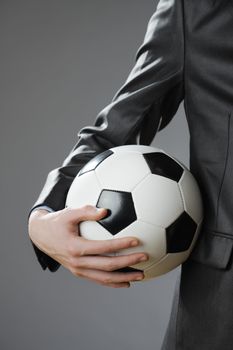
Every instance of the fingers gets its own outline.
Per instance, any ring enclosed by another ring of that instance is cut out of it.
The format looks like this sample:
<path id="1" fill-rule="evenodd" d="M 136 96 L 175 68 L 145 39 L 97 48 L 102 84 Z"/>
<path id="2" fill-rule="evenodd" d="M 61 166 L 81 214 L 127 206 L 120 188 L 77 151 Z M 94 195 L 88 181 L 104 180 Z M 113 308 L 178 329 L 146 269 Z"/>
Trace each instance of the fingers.
<path id="1" fill-rule="evenodd" d="M 69 246 L 68 250 L 69 250 L 70 255 L 74 256 L 97 255 L 112 253 L 122 249 L 126 249 L 131 247 L 135 247 L 141 243 L 136 237 L 126 237 L 114 239 L 98 240 L 89 240 L 82 237 L 75 236 L 70 239 Z"/>
<path id="2" fill-rule="evenodd" d="M 105 286 L 107 286 L 115 288 L 128 288 L 130 287 L 130 283 L 129 282 L 121 283 L 110 283 L 108 284 L 104 283 L 100 283 L 96 282 L 99 284 Z"/>
<path id="3" fill-rule="evenodd" d="M 119 250 L 135 247 L 141 243 L 136 237 L 127 237 L 114 239 L 100 240 L 89 240 L 75 235 L 70 238 L 66 248 L 69 258 L 69 269 L 74 275 L 92 280 L 100 284 L 115 288 L 130 287 L 130 281 L 142 280 L 144 277 L 143 272 L 138 271 L 125 273 L 127 272 L 114 271 L 127 266 L 133 265 L 141 261 L 142 257 L 146 258 L 144 261 L 148 259 L 147 255 L 142 253 L 137 253 L 114 257 L 100 256 L 106 254 L 113 253 Z M 71 224 L 70 232 L 72 231 L 72 227 L 81 221 L 90 220 L 99 220 L 107 215 L 108 209 L 102 208 L 98 211 L 96 207 L 90 205 L 86 205 L 79 208 L 66 208 L 62 210 L 64 215 L 63 217 L 67 223 Z"/>
<path id="4" fill-rule="evenodd" d="M 71 255 L 77 255 L 81 256 L 88 255 L 96 255 L 114 252 L 118 250 L 136 246 L 141 242 L 135 237 L 127 237 L 115 239 L 101 240 L 88 240 L 80 236 L 73 236 L 69 245 L 68 249 Z M 102 207 L 99 212 L 94 206 L 88 205 L 78 208 L 66 208 L 63 210 L 66 218 L 70 223 L 76 223 L 87 220 L 99 220 L 107 214 L 108 210 Z"/>
<path id="5" fill-rule="evenodd" d="M 138 281 L 143 280 L 144 276 L 143 272 L 131 272 L 127 273 L 121 272 L 107 272 L 99 270 L 85 269 L 79 268 L 78 270 L 74 271 L 71 272 L 76 276 L 89 279 L 101 284 L 109 285 L 117 283 L 127 283 L 134 281 Z"/>
<path id="6" fill-rule="evenodd" d="M 76 223 L 76 224 L 82 221 L 89 220 L 98 220 L 107 215 L 108 211 L 108 209 L 104 208 L 97 208 L 94 206 L 90 205 L 86 205 L 78 208 L 71 208 L 67 207 L 63 209 L 63 213 L 68 221 L 72 223 Z"/>
<path id="7" fill-rule="evenodd" d="M 81 268 L 94 269 L 106 271 L 114 271 L 127 266 L 131 266 L 143 261 L 145 261 L 149 258 L 146 254 L 138 253 L 132 253 L 134 254 L 123 255 L 114 257 L 94 256 L 87 256 L 83 257 L 73 258 L 73 260 L 71 263 L 72 267 L 77 269 Z"/>

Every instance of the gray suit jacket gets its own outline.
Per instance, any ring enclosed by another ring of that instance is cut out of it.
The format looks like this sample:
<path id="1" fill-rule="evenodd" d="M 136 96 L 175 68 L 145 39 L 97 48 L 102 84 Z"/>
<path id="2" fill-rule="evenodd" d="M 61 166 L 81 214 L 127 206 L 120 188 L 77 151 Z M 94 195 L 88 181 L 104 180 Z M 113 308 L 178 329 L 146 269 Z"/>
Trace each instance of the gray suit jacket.
<path id="1" fill-rule="evenodd" d="M 112 100 L 97 116 L 93 126 L 86 126 L 79 131 L 77 143 L 73 147 L 61 166 L 50 171 L 40 194 L 30 211 L 41 205 L 46 205 L 56 211 L 65 207 L 66 196 L 73 179 L 81 168 L 92 158 L 99 153 L 111 147 L 128 144 L 151 144 L 156 134 L 168 124 L 174 116 L 182 100 L 183 101 L 190 134 L 190 170 L 198 181 L 203 196 L 205 215 L 202 230 L 190 258 L 220 269 L 226 268 L 232 250 L 233 242 L 233 128 L 232 116 L 233 96 L 233 47 L 232 43 L 233 31 L 232 19 L 233 15 L 233 6 L 230 1 L 222 0 L 217 3 L 212 0 L 199 1 L 171 0 L 161 0 L 149 21 L 143 42 L 136 52 L 135 64 L 122 87 L 118 90 Z M 60 264 L 38 249 L 32 242 L 39 261 L 43 269 L 57 270 Z M 224 15 L 212 17 L 209 2 L 213 2 L 213 11 L 220 11 L 224 3 L 225 8 Z"/>

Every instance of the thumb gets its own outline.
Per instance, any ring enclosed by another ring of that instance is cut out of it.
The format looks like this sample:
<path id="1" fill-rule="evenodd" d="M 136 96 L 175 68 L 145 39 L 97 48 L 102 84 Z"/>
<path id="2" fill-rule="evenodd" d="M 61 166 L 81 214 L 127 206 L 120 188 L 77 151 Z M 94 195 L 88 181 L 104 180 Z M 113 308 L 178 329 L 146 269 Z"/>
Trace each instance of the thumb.
<path id="1" fill-rule="evenodd" d="M 90 205 L 86 205 L 78 208 L 65 208 L 66 214 L 65 214 L 68 221 L 74 223 L 78 223 L 82 221 L 89 220 L 98 220 L 105 216 L 108 212 L 108 209 L 104 208 L 98 208 L 94 206 Z"/>

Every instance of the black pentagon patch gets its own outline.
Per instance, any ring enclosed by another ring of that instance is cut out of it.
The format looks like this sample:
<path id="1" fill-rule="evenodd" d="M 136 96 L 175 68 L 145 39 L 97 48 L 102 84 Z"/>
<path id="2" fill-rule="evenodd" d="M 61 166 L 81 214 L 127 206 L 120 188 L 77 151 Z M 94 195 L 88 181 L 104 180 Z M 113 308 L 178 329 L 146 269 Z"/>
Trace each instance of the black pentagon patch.
<path id="1" fill-rule="evenodd" d="M 197 225 L 193 219 L 189 216 L 187 212 L 184 211 L 170 226 L 166 228 L 167 253 L 172 253 L 181 252 L 186 250 L 189 248 L 195 234 L 197 227 Z"/>
<path id="2" fill-rule="evenodd" d="M 153 153 L 142 154 L 145 159 L 150 169 L 152 174 L 154 174 L 166 177 L 177 182 L 179 182 L 180 179 L 183 173 L 183 168 L 174 160 L 167 155 L 161 152 L 151 152 Z"/>
<path id="3" fill-rule="evenodd" d="M 110 232 L 113 236 L 114 235 L 121 231 L 121 230 L 125 228 L 137 219 L 132 196 L 131 192 L 118 191 L 103 189 L 100 195 L 96 206 L 100 208 L 108 208 L 108 214 L 97 222 Z"/>
<path id="4" fill-rule="evenodd" d="M 91 171 L 97 168 L 97 167 L 101 162 L 114 153 L 114 152 L 110 150 L 105 150 L 107 151 L 102 152 L 94 157 L 86 163 L 80 171 L 79 170 L 78 176 L 80 176 L 87 172 Z"/>

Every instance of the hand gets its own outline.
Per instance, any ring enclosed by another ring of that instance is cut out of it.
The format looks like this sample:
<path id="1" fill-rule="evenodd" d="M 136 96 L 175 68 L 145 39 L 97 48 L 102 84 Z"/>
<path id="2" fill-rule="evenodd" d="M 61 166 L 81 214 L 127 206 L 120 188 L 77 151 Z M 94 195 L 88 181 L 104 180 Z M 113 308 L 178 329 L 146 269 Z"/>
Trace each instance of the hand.
<path id="1" fill-rule="evenodd" d="M 93 205 L 87 205 L 79 208 L 67 208 L 51 213 L 43 209 L 39 209 L 32 212 L 29 218 L 28 225 L 28 230 L 30 238 L 36 246 L 57 261 L 71 272 L 75 276 L 89 279 L 99 284 L 115 288 L 124 287 L 130 287 L 130 282 L 137 280 L 137 278 L 143 279 L 143 272 L 118 272 L 114 270 L 138 263 L 142 257 L 149 257 L 144 253 L 134 253 L 121 256 L 100 256 L 98 255 L 116 252 L 118 250 L 129 248 L 132 242 L 136 242 L 136 246 L 141 242 L 135 237 L 129 237 L 105 240 L 89 240 L 80 236 L 78 224 L 82 221 L 89 220 L 99 220 L 107 214 L 107 209 L 102 208 L 98 211 Z"/>

